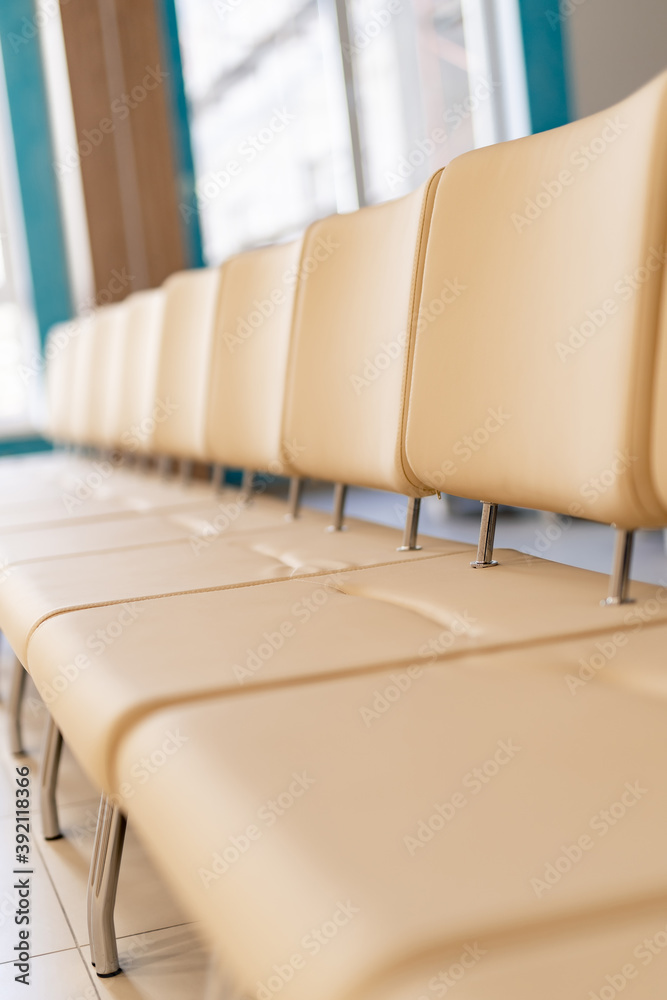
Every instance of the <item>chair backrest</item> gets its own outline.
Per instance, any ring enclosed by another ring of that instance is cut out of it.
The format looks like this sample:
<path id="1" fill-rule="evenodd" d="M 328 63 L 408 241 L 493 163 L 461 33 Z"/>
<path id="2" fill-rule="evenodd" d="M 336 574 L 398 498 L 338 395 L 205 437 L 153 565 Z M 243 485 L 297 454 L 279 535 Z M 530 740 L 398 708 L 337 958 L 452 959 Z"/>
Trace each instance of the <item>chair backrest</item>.
<path id="1" fill-rule="evenodd" d="M 159 288 L 133 293 L 125 302 L 125 321 L 122 327 L 119 359 L 120 387 L 109 414 L 110 421 L 109 432 L 112 447 L 135 454 L 150 454 L 154 449 L 154 431 L 159 422 L 167 417 L 166 404 L 158 398 L 157 382 L 163 326 L 164 290 Z"/>
<path id="2" fill-rule="evenodd" d="M 189 459 L 204 459 L 206 454 L 205 439 L 205 426 L 209 373 L 222 270 L 217 267 L 175 273 L 164 282 L 164 315 L 156 391 L 156 397 L 168 411 L 168 417 L 156 424 L 153 439 L 154 450 L 158 454 Z"/>
<path id="3" fill-rule="evenodd" d="M 127 306 L 125 302 L 103 306 L 98 312 L 93 335 L 91 389 L 89 396 L 88 431 L 88 443 L 101 448 L 111 448 L 114 444 L 114 420 L 116 416 L 119 397 L 123 390 L 125 329 L 127 320 Z"/>
<path id="4" fill-rule="evenodd" d="M 450 162 L 437 189 L 425 264 L 422 299 L 423 323 L 416 336 L 405 450 L 414 477 L 424 487 L 486 501 L 569 513 L 630 529 L 667 523 L 667 322 L 664 284 L 667 220 L 667 73 L 612 109 L 555 130 L 470 152 Z"/>
<path id="5" fill-rule="evenodd" d="M 95 351 L 95 332 L 102 309 L 74 319 L 70 325 L 70 343 L 67 350 L 73 352 L 73 357 L 70 361 L 71 391 L 68 421 L 69 430 L 68 439 L 76 445 L 90 445 L 89 421 L 91 410 L 91 401 L 95 391 L 97 374 L 94 369 Z"/>
<path id="6" fill-rule="evenodd" d="M 206 425 L 205 457 L 212 462 L 254 470 L 281 472 L 284 468 L 281 453 L 281 425 L 284 402 L 286 369 L 290 341 L 295 288 L 301 241 L 260 249 L 233 257 L 222 265 L 220 290 L 210 371 Z"/>
<path id="7" fill-rule="evenodd" d="M 420 496 L 433 489 L 423 487 L 407 468 L 403 452 L 404 423 L 413 336 L 419 317 L 419 292 L 431 213 L 440 173 L 415 191 L 401 199 L 348 214 L 329 217 L 310 226 L 304 237 L 299 264 L 293 330 L 288 369 L 283 444 L 296 474 Z"/>
<path id="8" fill-rule="evenodd" d="M 46 432 L 55 443 L 69 443 L 71 428 L 70 424 L 71 406 L 76 358 L 76 348 L 73 334 L 76 328 L 75 321 L 56 324 L 50 329 L 45 347 L 46 369 L 45 375 L 47 404 Z"/>

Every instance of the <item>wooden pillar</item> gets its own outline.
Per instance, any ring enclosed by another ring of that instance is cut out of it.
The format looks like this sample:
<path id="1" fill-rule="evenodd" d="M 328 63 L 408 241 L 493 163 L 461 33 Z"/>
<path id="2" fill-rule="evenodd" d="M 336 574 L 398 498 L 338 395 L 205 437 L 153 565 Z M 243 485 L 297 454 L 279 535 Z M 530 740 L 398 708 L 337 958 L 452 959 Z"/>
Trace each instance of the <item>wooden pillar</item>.
<path id="1" fill-rule="evenodd" d="M 157 286 L 172 272 L 186 266 L 184 238 L 179 211 L 170 114 L 170 74 L 162 50 L 154 0 L 78 0 L 60 6 L 78 146 L 67 159 L 80 164 L 89 230 L 97 301 L 123 299 L 130 291 Z M 69 168 L 67 162 L 56 169 Z"/>

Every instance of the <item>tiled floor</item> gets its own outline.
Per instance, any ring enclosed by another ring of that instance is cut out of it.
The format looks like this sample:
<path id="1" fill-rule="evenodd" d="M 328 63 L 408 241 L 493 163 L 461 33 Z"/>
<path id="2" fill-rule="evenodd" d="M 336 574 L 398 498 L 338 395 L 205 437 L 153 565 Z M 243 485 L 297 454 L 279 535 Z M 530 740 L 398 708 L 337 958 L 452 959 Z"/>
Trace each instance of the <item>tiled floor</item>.
<path id="1" fill-rule="evenodd" d="M 32 850 L 33 874 L 33 956 L 30 989 L 14 981 L 13 950 L 17 940 L 13 914 L 16 905 L 13 890 L 13 783 L 17 764 L 29 764 L 34 804 L 38 791 L 37 756 L 46 717 L 45 709 L 31 687 L 24 708 L 24 730 L 27 758 L 13 759 L 7 751 L 6 718 L 0 707 L 0 997 L 4 1000 L 28 997 L 38 1000 L 204 1000 L 208 958 L 195 930 L 168 892 L 129 827 L 118 894 L 116 918 L 123 975 L 104 981 L 97 979 L 89 961 L 85 908 L 85 891 L 97 809 L 97 795 L 70 754 L 65 750 L 58 793 L 65 838 L 51 843 L 42 841 L 38 811 L 33 814 Z M 511 547 L 608 573 L 611 559 L 614 532 L 606 527 L 529 512 L 500 512 L 496 541 L 499 547 Z M 476 541 L 479 521 L 479 505 L 431 498 L 422 503 L 421 531 L 472 542 Z M 376 519 L 395 526 L 402 525 L 405 513 L 405 499 L 361 490 L 349 490 L 347 514 Z M 661 532 L 638 533 L 632 576 L 651 583 L 667 580 L 667 561 Z M 314 506 L 330 506 L 331 490 L 310 488 L 307 501 Z M 0 692 L 7 693 L 10 653 L 3 645 L 0 663 Z"/>
<path id="2" fill-rule="evenodd" d="M 64 839 L 48 843 L 41 836 L 38 802 L 38 754 L 47 713 L 30 685 L 23 714 L 26 757 L 14 758 L 7 751 L 6 714 L 0 709 L 0 997 L 4 1000 L 29 997 L 33 1000 L 204 1000 L 208 959 L 195 930 L 163 884 L 129 828 L 115 913 L 123 975 L 100 981 L 90 965 L 86 919 L 86 887 L 99 796 L 68 751 L 63 754 L 58 795 Z M 34 812 L 31 821 L 32 899 L 32 955 L 30 988 L 15 981 L 14 950 L 18 940 L 14 916 L 17 901 L 13 887 L 14 850 L 13 793 L 16 766 L 29 765 Z M 7 693 L 11 658 L 5 644 L 1 649 L 0 691 Z"/>

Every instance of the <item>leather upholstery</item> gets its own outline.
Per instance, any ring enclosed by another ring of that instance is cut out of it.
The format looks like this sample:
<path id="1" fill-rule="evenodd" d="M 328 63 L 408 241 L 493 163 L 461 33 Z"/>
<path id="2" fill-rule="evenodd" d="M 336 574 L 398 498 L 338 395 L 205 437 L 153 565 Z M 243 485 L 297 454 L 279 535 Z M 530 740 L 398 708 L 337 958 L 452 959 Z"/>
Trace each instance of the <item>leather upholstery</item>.
<path id="1" fill-rule="evenodd" d="M 667 510 L 664 475 L 665 373 L 655 362 L 664 326 L 659 327 L 667 222 L 667 74 L 663 74 L 628 99 L 606 111 L 555 130 L 469 152 L 450 163 L 437 189 L 424 271 L 422 309 L 432 313 L 416 336 L 406 447 L 411 468 L 423 485 L 466 497 L 578 515 L 628 528 L 666 524 Z M 658 414 L 660 431 L 652 436 L 652 409 Z"/>
<path id="2" fill-rule="evenodd" d="M 222 266 L 220 299 L 211 364 L 206 429 L 206 452 L 209 459 L 230 466 L 290 474 L 281 456 L 281 428 L 285 387 L 285 377 L 291 330 L 295 282 L 294 275 L 299 259 L 301 245 L 300 241 L 237 255 Z"/>
<path id="3" fill-rule="evenodd" d="M 406 470 L 402 450 L 404 418 L 411 357 L 412 337 L 417 318 L 423 262 L 434 196 L 440 179 L 439 172 L 409 196 L 353 213 L 329 217 L 310 226 L 303 241 L 286 396 L 286 410 L 283 437 L 285 450 L 293 455 L 292 466 L 301 475 L 418 495 L 432 492 Z"/>
<path id="4" fill-rule="evenodd" d="M 93 333 L 93 348 L 90 377 L 92 390 L 89 397 L 89 410 L 87 418 L 87 443 L 102 448 L 110 448 L 114 442 L 113 426 L 117 401 L 124 391 L 124 348 L 127 308 L 123 302 L 104 307 L 98 311 Z"/>
<path id="5" fill-rule="evenodd" d="M 161 346 L 165 292 L 163 288 L 135 293 L 126 300 L 126 314 L 121 336 L 120 366 L 122 371 L 122 390 L 118 392 L 110 414 L 109 428 L 111 445 L 116 449 L 137 454 L 149 454 L 154 450 L 153 436 L 156 425 L 157 377 Z"/>
<path id="6" fill-rule="evenodd" d="M 321 575 L 313 579 L 291 579 L 237 588 L 243 565 L 256 574 L 261 556 L 276 578 L 300 561 L 313 560 L 302 534 L 305 525 L 295 525 L 292 550 L 275 545 L 285 536 L 268 532 L 262 545 L 256 537 L 231 539 L 224 559 L 216 559 L 217 585 L 231 587 L 152 600 L 55 614 L 32 631 L 24 662 L 42 693 L 58 687 L 62 672 L 82 650 L 82 638 L 106 632 L 121 614 L 130 623 L 108 648 L 103 648 L 48 707 L 95 784 L 108 789 L 116 739 L 142 716 L 163 704 L 259 687 L 308 682 L 393 667 L 400 670 L 439 659 L 446 662 L 482 653 L 543 646 L 569 636 L 582 638 L 633 629 L 627 606 L 601 608 L 598 599 L 607 581 L 600 575 L 509 552 L 501 553 L 503 564 L 492 572 L 478 574 L 469 569 L 471 547 L 444 542 L 446 555 L 405 560 L 406 554 L 394 553 L 395 565 L 327 573 L 346 559 L 359 566 L 359 546 L 341 535 L 333 535 L 328 564 L 321 562 Z M 40 607 L 28 589 L 13 610 L 8 628 L 16 630 L 16 643 L 26 634 L 29 615 L 35 624 Z M 120 572 L 122 552 L 114 562 L 104 564 L 119 601 L 127 597 L 129 564 Z M 638 607 L 656 598 L 656 587 L 634 584 Z M 211 571 L 194 564 L 191 571 L 201 582 Z M 48 584 L 52 594 L 62 593 L 67 583 L 54 580 Z M 655 621 L 667 621 L 667 604 L 656 610 Z M 323 560 L 323 547 L 315 532 L 317 559 Z M 94 599 L 92 571 L 86 579 L 90 598 Z M 286 625 L 289 636 L 280 643 L 281 626 Z M 183 670 L 184 663 L 196 664 L 196 670 Z M 203 565 L 210 549 L 198 556 Z M 274 649 L 269 638 L 277 633 Z M 51 599 L 52 612 L 59 603 Z"/>
<path id="7" fill-rule="evenodd" d="M 205 458 L 205 422 L 209 369 L 220 287 L 221 268 L 208 268 L 174 274 L 164 282 L 164 317 L 156 392 L 151 406 L 161 408 L 164 419 L 156 421 L 152 449 L 155 453 L 187 458 Z"/>
<path id="8" fill-rule="evenodd" d="M 51 328 L 45 346 L 46 370 L 47 418 L 47 433 L 55 442 L 68 441 L 70 436 L 70 400 L 74 377 L 75 349 L 72 345 L 73 323 L 60 323 Z"/>
<path id="9" fill-rule="evenodd" d="M 347 533 L 324 534 L 321 516 L 286 525 L 272 498 L 244 510 L 228 531 L 206 533 L 205 521 L 217 505 L 206 489 L 170 487 L 120 471 L 73 526 L 47 528 L 64 520 L 56 499 L 14 503 L 0 510 L 1 531 L 20 529 L 5 549 L 13 565 L 0 589 L 0 623 L 90 779 L 116 799 L 242 989 L 265 1000 L 264 984 L 278 978 L 281 1000 L 417 1000 L 465 941 L 486 941 L 492 952 L 457 989 L 462 1000 L 574 996 L 572 985 L 599 998 L 614 954 L 667 912 L 664 647 L 667 630 L 665 588 L 634 584 L 634 606 L 600 607 L 607 578 L 510 551 L 496 552 L 500 565 L 489 574 L 470 571 L 471 546 L 430 541 L 421 552 L 397 553 L 398 531 L 350 521 Z M 419 495 L 438 489 L 484 500 L 553 509 L 631 528 L 666 523 L 664 273 L 667 73 L 615 108 L 562 129 L 466 154 L 405 199 L 312 224 L 301 243 L 241 255 L 218 269 L 175 275 L 162 288 L 82 322 L 73 361 L 75 388 L 68 419 L 72 440 L 123 443 L 138 414 L 150 429 L 136 449 L 263 468 L 284 460 L 281 470 Z M 663 985 L 655 964 L 635 994 L 653 1000 Z M 130 402 L 119 405 L 111 387 L 131 369 Z M 51 485 L 71 481 L 75 468 L 59 470 Z M 287 786 L 290 807 L 270 808 Z"/>
<path id="10" fill-rule="evenodd" d="M 257 528 L 253 531 L 223 531 L 211 537 L 186 536 L 184 532 L 160 544 L 154 544 L 148 531 L 145 547 L 140 543 L 110 552 L 75 553 L 70 556 L 11 565 L 11 586 L 0 589 L 0 622 L 17 656 L 26 665 L 28 639 L 40 622 L 63 611 L 168 594 L 232 587 L 299 575 L 336 571 L 397 561 L 419 560 L 442 552 L 468 550 L 469 546 L 433 539 L 420 551 L 397 553 L 401 535 L 398 530 L 358 521 L 349 521 L 347 532 L 325 532 L 322 521 L 316 518 L 303 523 L 280 524 L 278 528 Z"/>
<path id="11" fill-rule="evenodd" d="M 532 926 L 517 934 L 490 936 L 481 935 L 471 942 L 452 943 L 402 965 L 397 962 L 355 994 L 355 1000 L 431 1000 L 456 986 L 456 995 L 463 1000 L 496 1000 L 507 997 L 513 1000 L 564 1000 L 577 995 L 589 1000 L 612 997 L 611 989 L 630 987 L 633 1000 L 652 1000 L 661 994 L 664 971 L 658 958 L 667 924 L 667 902 L 664 898 L 641 905 L 581 915 L 562 923 Z"/>
<path id="12" fill-rule="evenodd" d="M 93 368 L 95 342 L 94 338 L 95 330 L 101 310 L 72 321 L 72 334 L 71 347 L 74 351 L 74 355 L 69 418 L 69 441 L 78 445 L 89 444 L 89 430 L 88 423 L 95 386 L 95 375 Z"/>
<path id="13" fill-rule="evenodd" d="M 545 651 L 527 650 L 424 669 L 376 721 L 366 724 L 360 710 L 397 685 L 393 671 L 170 708 L 137 723 L 120 743 L 112 786 L 154 859 L 243 991 L 252 996 L 297 953 L 305 959 L 296 975 L 284 974 L 280 996 L 288 1000 L 366 997 L 365 987 L 416 960 L 463 951 L 464 943 L 487 940 L 492 966 L 502 945 L 550 931 L 554 947 L 571 922 L 576 931 L 617 908 L 633 913 L 667 895 L 667 871 L 662 832 L 667 816 L 667 796 L 662 775 L 667 742 L 666 706 L 595 684 L 577 698 L 569 692 L 555 658 Z M 593 956 L 590 969 L 581 954 L 583 977 L 555 997 L 588 995 L 581 989 L 604 970 Z M 463 997 L 510 997 L 512 992 L 480 992 L 462 982 Z M 607 972 L 623 964 L 621 951 Z"/>

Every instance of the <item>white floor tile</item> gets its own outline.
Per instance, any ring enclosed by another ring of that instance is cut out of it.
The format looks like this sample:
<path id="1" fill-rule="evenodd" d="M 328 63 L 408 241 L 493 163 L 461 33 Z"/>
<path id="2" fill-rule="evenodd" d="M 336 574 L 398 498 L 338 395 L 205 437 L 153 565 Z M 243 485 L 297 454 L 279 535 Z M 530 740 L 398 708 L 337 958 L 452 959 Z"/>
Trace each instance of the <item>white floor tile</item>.
<path id="1" fill-rule="evenodd" d="M 22 712 L 22 732 L 25 755 L 15 756 L 9 752 L 7 715 L 5 711 L 0 712 L 0 817 L 5 804 L 2 783 L 3 776 L 13 776 L 15 767 L 26 764 L 30 767 L 34 785 L 36 790 L 44 731 L 48 717 L 47 710 L 37 694 L 31 679 L 27 678 L 26 689 Z M 98 791 L 90 782 L 66 746 L 62 755 L 58 783 L 58 801 L 63 804 L 78 803 L 98 796 Z M 6 676 L 4 682 L 0 679 L 5 698 L 9 681 Z M 38 798 L 35 794 L 35 808 L 39 808 Z"/>
<path id="2" fill-rule="evenodd" d="M 123 973 L 111 979 L 98 980 L 97 987 L 101 1000 L 200 1000 L 204 997 L 208 962 L 207 954 L 192 925 L 184 925 L 163 930 L 124 938 L 119 941 L 119 956 Z M 83 955 L 89 962 L 89 948 L 82 948 Z"/>
<path id="3" fill-rule="evenodd" d="M 97 813 L 97 802 L 92 800 L 76 806 L 66 806 L 60 809 L 61 825 L 65 837 L 61 840 L 40 843 L 40 849 L 69 919 L 78 945 L 88 943 L 86 916 L 86 891 Z M 179 905 L 173 899 L 134 835 L 130 824 L 126 838 L 115 912 L 117 933 L 120 937 L 182 924 L 187 919 Z"/>
<path id="4" fill-rule="evenodd" d="M 15 981 L 16 970 L 12 964 L 0 965 L 0 995 L 3 1000 L 43 1000 L 98 1000 L 99 995 L 86 968 L 82 956 L 78 950 L 74 949 L 35 958 L 31 963 L 29 987 Z"/>
<path id="5" fill-rule="evenodd" d="M 36 848 L 36 830 L 31 833 L 32 840 L 31 863 L 27 868 L 33 872 L 30 876 L 31 930 L 31 952 L 35 956 L 71 948 L 76 945 L 66 918 L 41 857 Z M 11 962 L 14 956 L 13 947 L 18 944 L 17 929 L 14 919 L 18 901 L 18 893 L 14 886 L 22 876 L 13 874 L 13 869 L 19 867 L 15 862 L 15 821 L 11 819 L 0 820 L 0 962 Z M 0 993 L 4 1000 L 4 993 Z"/>

